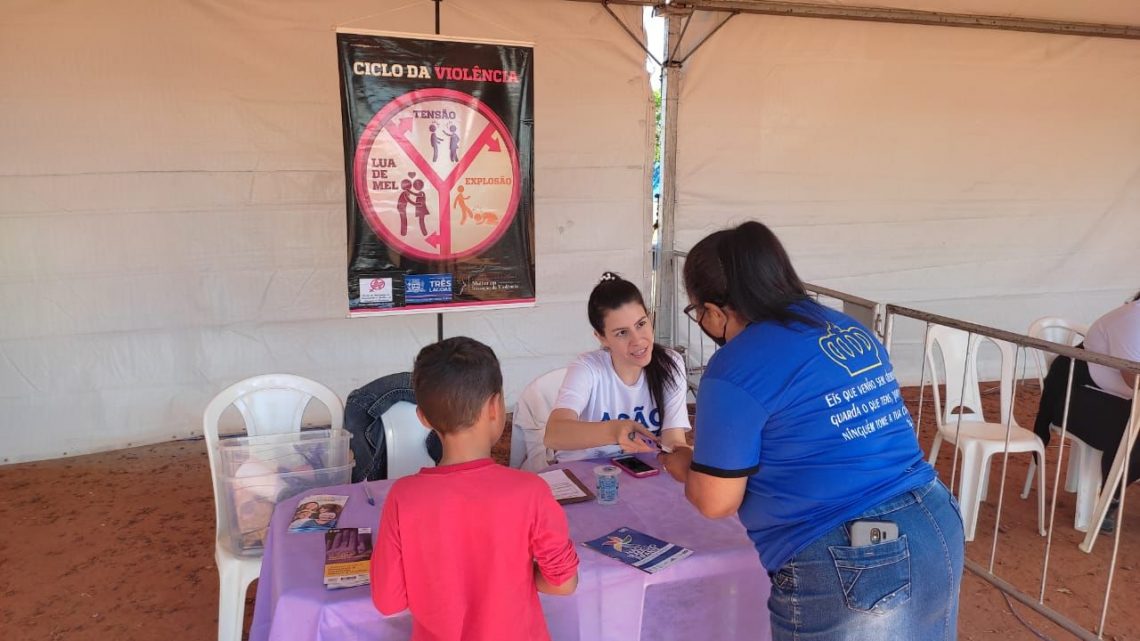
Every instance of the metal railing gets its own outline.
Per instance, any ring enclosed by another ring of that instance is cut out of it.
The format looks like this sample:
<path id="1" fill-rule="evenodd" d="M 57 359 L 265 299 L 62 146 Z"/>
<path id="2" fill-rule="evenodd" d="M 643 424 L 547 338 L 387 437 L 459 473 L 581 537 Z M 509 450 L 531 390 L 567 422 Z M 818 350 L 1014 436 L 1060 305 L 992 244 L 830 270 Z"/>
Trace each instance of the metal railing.
<path id="1" fill-rule="evenodd" d="M 1113 537 L 1113 545 L 1098 623 L 1094 626 L 1081 626 L 1069 617 L 1045 605 L 1054 537 L 1061 469 L 1064 465 L 1065 447 L 1059 447 L 1052 479 L 1052 494 L 1049 500 L 1045 547 L 1040 567 L 1040 582 L 1035 596 L 1026 593 L 996 574 L 998 547 L 1003 534 L 1002 525 L 1007 473 L 1009 469 L 1010 439 L 1014 429 L 1019 429 L 1013 416 L 1020 379 L 1016 377 L 1018 361 L 1030 348 L 1069 358 L 1068 377 L 1059 436 L 1062 445 L 1068 435 L 1070 403 L 1077 360 L 1140 375 L 1140 363 L 1117 358 L 1020 334 L 901 306 L 888 304 L 884 307 L 886 344 L 890 352 L 897 317 L 925 323 L 916 430 L 921 429 L 927 377 L 927 363 L 931 329 L 936 326 L 948 327 L 966 333 L 968 346 L 978 335 L 1015 345 L 1008 391 L 1012 396 L 1001 422 L 1005 429 L 1002 452 L 1000 480 L 988 565 L 984 566 L 970 559 L 966 563 L 967 569 L 1080 639 L 1102 639 L 1118 563 L 1123 520 L 1118 520 Z M 1130 413 L 1108 478 L 1103 479 L 1091 521 L 1079 549 L 1087 554 L 1092 552 L 1102 523 L 1115 490 L 1119 490 L 1119 515 L 1125 507 L 1128 466 L 1140 426 L 1140 377 L 1134 384 Z M 943 416 L 950 416 L 936 405 L 935 410 L 941 415 L 935 422 L 938 429 L 953 443 L 958 443 L 963 423 L 963 411 L 959 411 L 953 425 L 939 425 Z M 966 398 L 967 378 L 974 365 L 968 350 L 958 399 Z M 959 448 L 955 445 L 950 486 L 954 486 L 953 474 L 957 471 Z M 935 374 L 930 372 L 930 385 L 936 385 Z M 957 381 L 945 380 L 944 386 L 958 385 Z M 1038 465 L 1048 464 L 1043 459 Z"/>
<path id="2" fill-rule="evenodd" d="M 804 286 L 813 296 L 816 301 L 826 305 L 832 300 L 837 301 L 841 311 L 854 318 L 883 338 L 883 305 L 865 298 L 828 288 L 808 283 Z"/>

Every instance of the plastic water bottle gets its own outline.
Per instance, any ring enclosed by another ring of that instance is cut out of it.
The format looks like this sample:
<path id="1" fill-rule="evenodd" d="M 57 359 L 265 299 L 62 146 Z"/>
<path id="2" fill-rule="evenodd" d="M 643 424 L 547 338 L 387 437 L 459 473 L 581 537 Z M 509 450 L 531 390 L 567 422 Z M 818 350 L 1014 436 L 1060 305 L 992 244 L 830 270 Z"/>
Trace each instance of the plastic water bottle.
<path id="1" fill-rule="evenodd" d="M 611 505 L 618 502 L 619 488 L 619 477 L 621 470 L 617 466 L 611 465 L 599 465 L 594 468 L 594 472 L 596 477 L 596 487 L 597 503 L 604 505 Z"/>

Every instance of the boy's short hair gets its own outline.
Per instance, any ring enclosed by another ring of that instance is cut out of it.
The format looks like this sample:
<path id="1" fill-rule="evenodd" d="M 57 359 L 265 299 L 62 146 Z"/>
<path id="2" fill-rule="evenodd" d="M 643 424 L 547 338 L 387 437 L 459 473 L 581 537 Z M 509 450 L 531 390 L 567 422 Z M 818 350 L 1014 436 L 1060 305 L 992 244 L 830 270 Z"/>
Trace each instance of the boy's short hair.
<path id="1" fill-rule="evenodd" d="M 416 357 L 412 377 L 412 382 L 417 404 L 432 428 L 442 434 L 457 431 L 471 426 L 477 421 L 482 408 L 489 398 L 502 392 L 502 376 L 498 359 L 489 347 L 473 339 L 461 336 L 447 339 L 424 347 Z"/>

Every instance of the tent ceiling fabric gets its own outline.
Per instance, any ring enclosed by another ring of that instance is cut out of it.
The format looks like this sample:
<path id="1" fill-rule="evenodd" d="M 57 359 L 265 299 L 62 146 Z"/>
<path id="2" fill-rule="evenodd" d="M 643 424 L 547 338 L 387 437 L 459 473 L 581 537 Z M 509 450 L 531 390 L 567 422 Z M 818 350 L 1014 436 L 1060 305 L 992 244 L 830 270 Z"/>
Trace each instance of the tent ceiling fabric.
<path id="1" fill-rule="evenodd" d="M 791 3 L 778 0 L 698 0 L 691 6 L 703 10 L 730 11 L 748 14 L 879 22 L 894 24 L 913 24 L 926 26 L 1019 31 L 1082 36 L 1140 39 L 1140 26 L 1120 25 L 995 14 L 964 14 L 952 12 L 938 12 L 901 8 L 834 5 L 824 5 L 813 3 Z"/>
<path id="2" fill-rule="evenodd" d="M 1116 0 L 1084 0 L 1077 2 L 1070 0 L 897 0 L 886 2 L 831 0 L 802 3 L 842 7 L 867 7 L 900 9 L 961 14 L 992 15 L 1083 22 L 1140 25 L 1140 3 Z"/>
<path id="3" fill-rule="evenodd" d="M 872 10 L 925 12 L 966 16 L 1013 18 L 1075 23 L 1126 26 L 1140 29 L 1140 3 L 1111 0 L 1091 0 L 1087 2 L 1072 2 L 1068 0 L 948 0 L 897 0 L 893 2 L 870 2 L 837 0 L 821 1 L 785 2 L 780 0 L 685 0 L 670 3 L 682 9 L 691 7 L 701 11 L 748 11 L 751 4 L 756 11 L 768 11 L 786 8 L 794 16 L 794 9 L 804 9 L 798 14 L 809 13 L 815 9 L 856 12 L 862 9 Z M 623 4 L 645 6 L 661 6 L 660 0 L 608 0 L 610 4 Z M 606 2 L 607 0 L 572 0 L 578 2 Z"/>
<path id="4" fill-rule="evenodd" d="M 417 348 L 436 339 L 434 315 L 347 319 L 344 183 L 334 25 L 430 34 L 434 25 L 432 0 L 378 4 L 364 0 L 334 2 L 258 0 L 162 2 L 141 10 L 130 0 L 94 4 L 19 2 L 5 7 L 0 29 L 0 83 L 4 88 L 0 138 L 0 345 L 0 463 L 51 457 L 184 437 L 201 430 L 202 411 L 212 396 L 240 378 L 284 371 L 321 381 L 342 395 L 383 374 L 409 369 Z M 493 346 L 502 361 L 508 400 L 531 379 L 596 345 L 584 314 L 587 294 L 604 268 L 645 282 L 653 107 L 643 54 L 601 7 L 553 0 L 449 0 L 441 5 L 443 35 L 535 42 L 537 308 L 447 315 L 445 335 L 467 334 Z M 642 11 L 635 7 L 617 7 L 627 24 L 638 25 Z"/>
<path id="5" fill-rule="evenodd" d="M 804 279 L 876 300 L 898 303 L 1020 332 L 1036 317 L 1055 314 L 1088 323 L 1138 289 L 1135 242 L 1140 229 L 1140 42 L 1123 40 L 741 14 L 735 17 L 687 62 L 682 71 L 677 170 L 677 249 L 686 249 L 709 231 L 753 217 L 768 223 L 784 239 Z M 904 344 L 898 360 L 918 373 L 916 345 L 923 329 L 900 322 L 895 334 Z M 693 16 L 698 34 L 716 25 L 721 15 Z"/>

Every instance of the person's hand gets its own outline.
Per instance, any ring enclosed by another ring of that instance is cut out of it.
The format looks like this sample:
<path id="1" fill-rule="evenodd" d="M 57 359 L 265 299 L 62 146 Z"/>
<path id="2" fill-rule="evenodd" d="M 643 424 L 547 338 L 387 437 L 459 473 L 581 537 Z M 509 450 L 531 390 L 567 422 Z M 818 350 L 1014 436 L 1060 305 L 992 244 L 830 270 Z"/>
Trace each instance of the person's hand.
<path id="1" fill-rule="evenodd" d="M 676 480 L 683 483 L 687 480 L 688 472 L 692 462 L 693 452 L 692 448 L 686 445 L 680 445 L 675 447 L 673 453 L 660 453 L 657 458 L 667 472 Z"/>
<path id="2" fill-rule="evenodd" d="M 610 421 L 614 434 L 615 441 L 622 449 L 624 453 L 656 452 L 657 448 L 649 443 L 657 444 L 658 440 L 654 434 L 642 425 L 634 421 L 625 419 Z"/>

